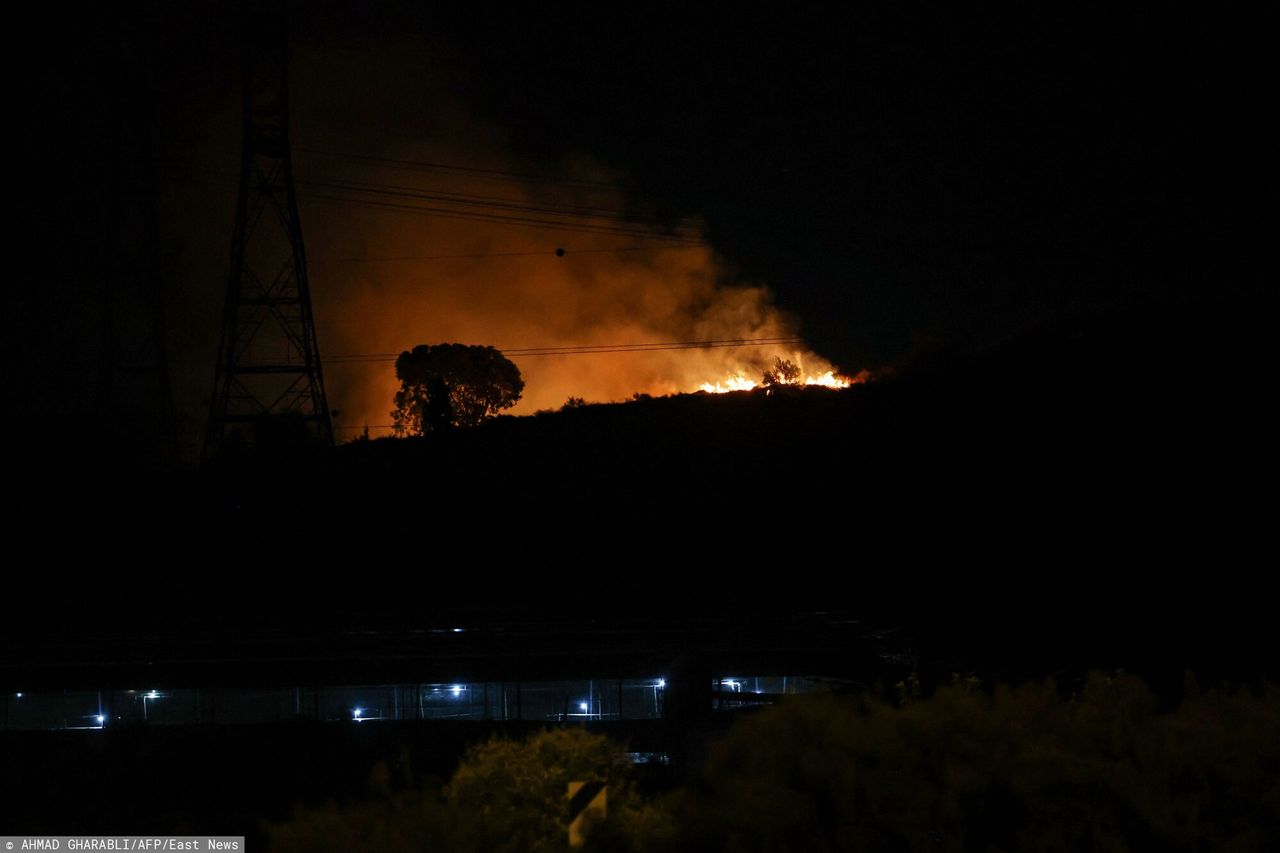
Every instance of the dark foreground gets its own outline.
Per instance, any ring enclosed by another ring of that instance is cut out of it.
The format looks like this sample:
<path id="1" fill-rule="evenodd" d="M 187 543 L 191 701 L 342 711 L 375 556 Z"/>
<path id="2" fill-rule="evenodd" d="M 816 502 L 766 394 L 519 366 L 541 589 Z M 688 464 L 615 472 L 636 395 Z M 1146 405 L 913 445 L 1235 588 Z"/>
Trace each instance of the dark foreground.
<path id="1" fill-rule="evenodd" d="M 652 623 L 656 630 L 704 616 L 748 625 L 817 612 L 847 613 L 876 628 L 905 628 L 923 664 L 1014 678 L 1118 666 L 1176 682 L 1188 666 L 1210 677 L 1274 670 L 1273 606 L 1256 571 L 1270 562 L 1277 459 L 1270 395 L 1278 359 L 1267 343 L 1275 317 L 1273 306 L 1209 306 L 1157 316 L 1124 313 L 1046 329 L 983 354 L 935 352 L 879 381 L 840 392 L 698 395 L 586 407 L 530 418 L 500 419 L 480 429 L 424 440 L 354 442 L 326 452 L 284 447 L 192 472 L 153 473 L 84 453 L 87 442 L 36 443 L 18 461 L 13 547 L 31 555 L 6 578 L 9 636 L 31 642 L 84 634 L 242 636 L 257 632 L 544 622 L 570 627 Z"/>
<path id="2" fill-rule="evenodd" d="M 6 577 L 0 685 L 6 692 L 221 688 L 657 676 L 699 687 L 737 671 L 835 677 L 851 689 L 913 703 L 910 670 L 919 671 L 924 695 L 959 672 L 987 705 L 934 704 L 944 722 L 880 716 L 872 741 L 840 739 L 872 723 L 776 717 L 784 731 L 811 731 L 820 752 L 707 753 L 716 728 L 697 689 L 663 719 L 611 730 L 675 758 L 642 780 L 693 835 L 663 836 L 676 850 L 750 832 L 919 849 L 891 818 L 925 806 L 880 803 L 883 822 L 870 827 L 845 813 L 885 796 L 884 779 L 838 770 L 901 761 L 937 788 L 929 830 L 937 850 L 1052 845 L 1062 821 L 1091 827 L 1062 841 L 1070 849 L 1111 844 L 1253 849 L 1274 828 L 1275 694 L 1248 705 L 1196 704 L 1197 689 L 1233 685 L 1254 691 L 1279 674 L 1274 599 L 1265 595 L 1279 468 L 1270 407 L 1277 357 L 1267 344 L 1276 315 L 1271 305 L 1104 317 L 1046 330 L 982 354 L 937 352 L 854 389 L 682 397 L 578 408 L 423 440 L 355 442 L 326 452 L 282 444 L 196 471 L 142 465 L 55 429 L 12 459 L 11 565 Z M 263 726 L 113 726 L 102 732 L 2 732 L 5 810 L 31 829 L 105 831 L 267 831 L 257 819 L 284 820 L 294 803 L 350 802 L 302 823 L 334 830 L 410 798 L 456 831 L 458 813 L 430 787 L 452 773 L 466 745 L 507 724 L 331 723 L 302 719 Z M 1059 699 L 1084 694 L 1089 670 L 1139 673 L 1150 690 L 1089 720 L 1028 696 L 1010 706 L 988 687 L 1055 677 Z M 746 803 L 744 785 L 782 778 L 800 788 L 770 793 L 795 809 Z M 414 772 L 370 795 L 369 768 L 394 767 L 409 754 Z M 736 736 L 758 744 L 788 737 L 771 730 Z M 1042 714 L 1062 728 L 1035 742 Z M 917 756 L 880 756 L 872 742 Z"/>
<path id="3" fill-rule="evenodd" d="M 1054 849 L 1269 850 L 1280 840 L 1280 697 L 1274 688 L 1205 691 L 1189 678 L 1175 702 L 1154 694 L 1137 677 L 1093 675 L 1073 687 L 1048 682 L 1009 687 L 960 678 L 926 696 L 912 681 L 856 695 L 795 697 L 755 712 L 716 717 L 677 732 L 665 724 L 538 727 L 374 723 L 127 728 L 101 732 L 1 734 L 6 832 L 138 834 L 245 834 L 251 851 L 565 850 L 568 781 L 600 782 L 608 787 L 608 817 L 589 829 L 587 850 L 1037 850 Z M 634 764 L 623 751 L 671 747 L 681 740 L 698 747 L 672 763 Z"/>

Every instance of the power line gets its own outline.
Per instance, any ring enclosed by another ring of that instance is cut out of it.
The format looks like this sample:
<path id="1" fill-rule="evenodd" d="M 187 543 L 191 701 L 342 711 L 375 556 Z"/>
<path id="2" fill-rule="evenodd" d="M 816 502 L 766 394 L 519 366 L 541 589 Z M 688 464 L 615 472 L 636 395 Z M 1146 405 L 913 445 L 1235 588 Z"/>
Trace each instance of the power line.
<path id="1" fill-rule="evenodd" d="M 468 259 L 499 257 L 538 256 L 554 255 L 559 256 L 629 252 L 650 252 L 683 251 L 703 247 L 699 245 L 678 246 L 625 246 L 606 248 L 568 249 L 558 248 L 554 250 L 548 249 L 533 251 L 472 253 L 460 254 L 350 257 L 329 258 L 325 260 L 341 262 L 387 262 Z"/>
<path id="2" fill-rule="evenodd" d="M 517 348 L 497 348 L 505 357 L 514 358 L 543 356 L 588 355 L 620 353 L 654 352 L 693 349 L 708 349 L 803 344 L 803 339 L 798 336 L 748 339 L 731 339 L 703 341 L 654 342 L 648 343 L 548 346 Z M 330 363 L 357 363 L 395 361 L 400 353 L 372 353 L 368 354 L 352 354 L 328 357 L 326 361 Z"/>
<path id="3" fill-rule="evenodd" d="M 344 193 L 340 195 L 301 191 L 296 193 L 298 197 L 397 212 L 412 213 L 440 218 L 605 235 L 663 242 L 673 245 L 691 247 L 708 245 L 700 237 L 688 233 L 664 234 L 655 230 L 657 225 L 627 218 L 619 212 L 592 213 L 590 208 L 581 208 L 529 205 L 510 200 L 496 200 L 490 197 L 451 193 L 435 193 L 410 187 L 306 179 L 294 181 L 298 185 Z M 350 194 L 386 196 L 404 201 L 354 197 Z M 232 176 L 205 170 L 190 170 L 225 178 Z M 234 192 L 234 188 L 214 183 L 223 190 Z M 479 208 L 475 210 L 457 209 L 457 206 Z M 415 200 L 431 204 L 412 204 Z M 431 206 L 442 204 L 454 207 Z"/>
<path id="4" fill-rule="evenodd" d="M 598 208 L 568 205 L 543 205 L 499 197 L 447 192 L 411 186 L 334 180 L 295 179 L 295 183 L 318 188 L 410 199 L 512 212 L 608 221 L 636 225 L 650 224 L 629 215 L 627 211 L 613 208 Z"/>
<path id="5" fill-rule="evenodd" d="M 505 171 L 429 161 L 377 157 L 349 152 L 327 151 L 308 148 L 294 148 L 296 152 L 315 156 L 349 160 L 396 168 L 463 174 L 495 180 L 501 180 L 525 183 L 553 183 L 617 191 L 616 185 L 606 182 Z"/>
<path id="6" fill-rule="evenodd" d="M 700 348 L 751 346 L 798 342 L 802 342 L 798 336 L 745 339 L 727 339 L 704 341 L 660 342 L 629 344 L 568 345 L 519 348 L 507 350 L 512 353 L 527 354 L 593 352 L 639 351 Z"/>
<path id="7" fill-rule="evenodd" d="M 639 224 L 645 223 L 626 209 L 546 202 L 536 202 L 506 197 L 440 190 L 435 188 L 330 178 L 326 179 L 312 179 L 296 182 L 313 184 L 326 188 L 399 195 L 441 202 L 569 216 L 610 219 Z M 691 217 L 684 217 L 682 221 L 692 221 Z"/>
<path id="8" fill-rule="evenodd" d="M 440 190 L 436 188 L 334 178 L 295 178 L 295 183 L 327 189 L 396 196 L 450 204 L 559 216 L 612 220 L 635 225 L 658 225 L 656 223 L 638 218 L 626 209 L 547 202 L 532 202 L 517 198 Z M 235 181 L 237 176 L 208 169 L 191 168 L 191 164 L 176 160 L 168 160 L 169 164 L 178 166 L 182 171 L 207 175 Z M 681 221 L 688 222 L 693 219 L 685 216 Z"/>
<path id="9" fill-rule="evenodd" d="M 642 232 L 609 230 L 603 231 L 592 228 L 583 228 L 571 223 L 555 223 L 549 221 L 543 226 L 560 230 L 612 236 L 628 236 L 665 241 L 668 245 L 614 247 L 610 248 L 566 249 L 565 254 L 570 255 L 623 252 L 654 252 L 706 248 L 710 244 L 694 241 L 688 241 Z M 374 262 L 529 256 L 556 254 L 555 250 L 536 251 L 468 253 L 417 256 L 361 257 L 325 258 L 324 260 L 342 262 Z M 375 202 L 341 197 L 324 197 L 304 192 L 297 192 L 299 198 L 319 198 L 356 205 L 381 208 L 389 206 Z M 235 186 L 217 182 L 191 179 L 193 183 L 211 187 L 233 195 L 238 191 Z M 427 213 L 425 209 L 398 205 L 394 208 L 419 213 Z M 450 218 L 487 220 L 477 216 L 452 216 L 441 213 L 441 218 Z"/>
<path id="10" fill-rule="evenodd" d="M 557 221 L 544 218 L 474 212 L 391 202 L 303 192 L 299 192 L 297 196 L 310 199 L 444 218 L 586 233 L 631 237 L 637 239 L 663 241 L 678 245 L 693 246 L 706 245 L 701 240 L 677 235 L 665 235 L 632 228 L 604 225 L 596 226 L 587 224 Z"/>

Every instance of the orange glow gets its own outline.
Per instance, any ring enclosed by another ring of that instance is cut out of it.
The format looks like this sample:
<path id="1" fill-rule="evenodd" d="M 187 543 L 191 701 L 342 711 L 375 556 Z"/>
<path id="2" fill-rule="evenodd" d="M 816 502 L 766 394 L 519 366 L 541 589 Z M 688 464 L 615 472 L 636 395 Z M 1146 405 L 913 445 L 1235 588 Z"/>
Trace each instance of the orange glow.
<path id="1" fill-rule="evenodd" d="M 726 393 L 736 391 L 754 390 L 758 383 L 738 374 L 714 383 L 701 383 L 697 389 L 709 393 Z"/>
<path id="2" fill-rule="evenodd" d="M 838 375 L 832 368 L 819 374 L 806 375 L 803 379 L 792 382 L 783 381 L 778 384 L 814 386 L 822 386 L 835 389 L 847 388 L 854 384 L 859 384 L 868 380 L 870 376 L 869 372 L 864 370 L 852 378 Z M 748 378 L 740 372 L 713 383 L 705 382 L 700 384 L 697 390 L 709 393 L 726 393 L 736 391 L 749 391 L 761 386 L 761 383 Z"/>
<path id="3" fill-rule="evenodd" d="M 796 319 L 779 310 L 765 285 L 742 285 L 708 245 L 675 245 L 658 232 L 633 224 L 637 237 L 474 221 L 304 200 L 313 295 L 329 400 L 341 413 L 335 424 L 340 440 L 355 437 L 366 423 L 373 435 L 387 434 L 395 391 L 394 355 L 415 345 L 448 342 L 516 348 L 789 338 L 799 331 Z M 561 355 L 512 355 L 525 381 L 524 396 L 509 414 L 522 415 L 561 407 L 570 396 L 594 403 L 627 400 L 638 393 L 658 396 L 704 390 L 719 392 L 755 388 L 780 354 L 804 368 L 806 383 L 842 388 L 849 382 L 834 365 L 802 347 L 780 353 L 775 345 Z M 560 175 L 576 182 L 551 185 L 497 183 L 466 175 L 396 173 L 351 163 L 319 163 L 327 179 L 372 182 L 394 181 L 438 192 L 502 198 L 554 208 L 635 210 L 636 201 L 611 188 L 618 177 L 589 162 L 565 162 Z M 455 151 L 406 146 L 377 152 L 391 159 L 463 162 L 478 168 L 514 169 L 505 155 L 478 147 Z M 686 234 L 701 230 L 693 221 L 682 228 Z"/>

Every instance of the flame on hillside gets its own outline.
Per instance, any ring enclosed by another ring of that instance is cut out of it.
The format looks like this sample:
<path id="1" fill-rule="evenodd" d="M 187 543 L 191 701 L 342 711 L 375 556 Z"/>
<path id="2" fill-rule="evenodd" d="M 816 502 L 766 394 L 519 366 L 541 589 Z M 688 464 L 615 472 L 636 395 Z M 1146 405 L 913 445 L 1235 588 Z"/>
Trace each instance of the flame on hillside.
<path id="1" fill-rule="evenodd" d="M 841 389 L 865 382 L 870 378 L 869 372 L 864 370 L 852 377 L 837 375 L 834 370 L 828 370 L 822 373 L 806 375 L 792 380 L 780 379 L 774 384 L 796 386 L 821 386 L 834 389 Z M 750 391 L 765 385 L 764 380 L 753 380 L 739 373 L 713 383 L 703 383 L 698 386 L 699 391 L 718 394 L 739 391 Z"/>
<path id="2" fill-rule="evenodd" d="M 522 415 L 561 407 L 569 398 L 600 402 L 710 390 L 754 389 L 779 355 L 804 368 L 802 382 L 838 387 L 851 380 L 800 340 L 798 319 L 781 310 L 765 283 L 746 281 L 704 238 L 706 227 L 696 216 L 668 229 L 640 198 L 622 193 L 623 177 L 584 157 L 567 158 L 557 166 L 530 167 L 504 150 L 501 135 L 458 110 L 450 118 L 448 134 L 434 124 L 402 139 L 327 144 L 360 152 L 358 159 L 309 154 L 299 159 L 298 175 L 355 188 L 341 193 L 348 204 L 303 197 L 318 338 L 324 342 L 326 384 L 340 437 L 354 437 L 368 424 L 376 434 L 388 432 L 397 383 L 394 356 L 417 345 L 450 342 L 495 346 L 516 363 L 525 382 L 522 398 L 507 414 Z M 554 170 L 554 180 L 508 180 L 506 175 Z M 396 205 L 358 188 L 395 189 Z M 437 169 L 432 163 L 459 163 L 466 169 Z M 344 105 L 359 116 L 361 101 Z"/>

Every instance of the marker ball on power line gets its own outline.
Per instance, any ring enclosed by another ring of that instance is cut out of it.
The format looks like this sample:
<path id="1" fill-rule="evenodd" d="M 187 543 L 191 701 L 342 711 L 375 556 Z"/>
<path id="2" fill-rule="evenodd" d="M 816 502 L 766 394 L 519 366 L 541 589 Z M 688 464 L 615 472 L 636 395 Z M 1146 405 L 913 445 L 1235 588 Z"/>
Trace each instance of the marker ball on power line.
<path id="1" fill-rule="evenodd" d="M 557 257 L 563 257 L 565 254 L 565 250 L 562 248 L 557 248 L 555 252 Z"/>

